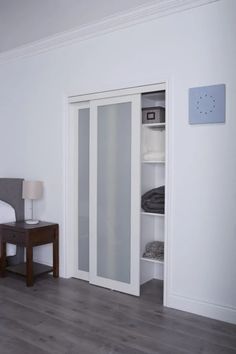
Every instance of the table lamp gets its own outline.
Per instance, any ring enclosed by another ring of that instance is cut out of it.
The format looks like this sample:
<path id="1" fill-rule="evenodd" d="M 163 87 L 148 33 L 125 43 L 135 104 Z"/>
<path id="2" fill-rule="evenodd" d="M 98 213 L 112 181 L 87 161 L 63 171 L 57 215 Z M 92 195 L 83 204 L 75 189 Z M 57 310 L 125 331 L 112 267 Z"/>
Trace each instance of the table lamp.
<path id="1" fill-rule="evenodd" d="M 28 224 L 32 224 L 31 225 L 40 223 L 39 222 L 39 220 L 35 219 L 34 220 L 33 205 L 33 201 L 42 197 L 43 191 L 43 182 L 41 181 L 23 181 L 23 185 L 22 196 L 23 199 L 27 199 L 31 200 L 31 219 L 24 221 Z"/>

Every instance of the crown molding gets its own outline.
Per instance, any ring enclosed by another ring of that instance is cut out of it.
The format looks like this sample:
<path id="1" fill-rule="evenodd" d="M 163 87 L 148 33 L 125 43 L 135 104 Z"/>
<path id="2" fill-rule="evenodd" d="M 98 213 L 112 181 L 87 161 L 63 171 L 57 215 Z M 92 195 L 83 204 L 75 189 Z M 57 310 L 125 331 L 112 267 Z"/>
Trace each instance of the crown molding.
<path id="1" fill-rule="evenodd" d="M 46 52 L 53 49 L 62 47 L 102 35 L 138 24 L 153 20 L 179 12 L 185 11 L 197 7 L 209 4 L 220 0 L 155 0 L 147 5 L 140 6 L 127 12 L 121 12 L 115 15 L 107 17 L 100 21 L 81 26 L 77 28 L 64 32 L 15 48 L 11 50 L 0 53 L 0 64 L 14 60 L 35 55 Z"/>

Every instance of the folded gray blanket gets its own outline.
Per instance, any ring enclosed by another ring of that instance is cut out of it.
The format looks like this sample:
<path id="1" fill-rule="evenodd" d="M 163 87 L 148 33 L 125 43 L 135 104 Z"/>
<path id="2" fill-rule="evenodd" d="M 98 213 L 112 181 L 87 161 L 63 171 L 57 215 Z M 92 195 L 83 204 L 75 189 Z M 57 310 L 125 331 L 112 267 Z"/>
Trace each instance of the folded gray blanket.
<path id="1" fill-rule="evenodd" d="M 147 212 L 158 213 L 164 214 L 165 204 L 165 186 L 160 186 L 162 187 L 155 188 L 147 192 L 142 196 L 141 205 L 142 209 Z"/>
<path id="2" fill-rule="evenodd" d="M 163 261 L 164 259 L 164 242 L 158 241 L 152 241 L 147 244 L 145 248 L 145 252 L 143 253 L 143 257 L 145 258 L 149 258 Z"/>

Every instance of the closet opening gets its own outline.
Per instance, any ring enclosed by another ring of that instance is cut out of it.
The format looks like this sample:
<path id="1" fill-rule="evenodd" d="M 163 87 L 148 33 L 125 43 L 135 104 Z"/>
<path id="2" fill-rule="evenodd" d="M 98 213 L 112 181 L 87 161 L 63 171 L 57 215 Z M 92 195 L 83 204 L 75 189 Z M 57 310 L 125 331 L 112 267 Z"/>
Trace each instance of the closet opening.
<path id="1" fill-rule="evenodd" d="M 68 246 L 67 261 L 70 276 L 87 281 L 95 285 L 137 296 L 141 296 L 160 304 L 166 304 L 166 261 L 167 247 L 166 240 L 167 206 L 166 200 L 167 142 L 166 85 L 159 84 L 73 97 L 69 100 L 70 112 L 68 130 L 68 163 L 66 229 L 71 241 Z"/>

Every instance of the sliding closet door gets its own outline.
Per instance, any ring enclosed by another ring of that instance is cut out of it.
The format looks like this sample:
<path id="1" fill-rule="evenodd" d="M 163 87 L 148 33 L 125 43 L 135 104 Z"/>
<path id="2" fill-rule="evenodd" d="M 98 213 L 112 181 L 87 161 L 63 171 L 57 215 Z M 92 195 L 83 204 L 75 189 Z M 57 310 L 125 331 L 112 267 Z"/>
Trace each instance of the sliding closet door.
<path id="1" fill-rule="evenodd" d="M 90 147 L 90 282 L 94 284 L 135 295 L 139 295 L 139 223 L 140 201 L 140 123 L 140 95 L 129 96 L 98 100 L 91 102 Z"/>

